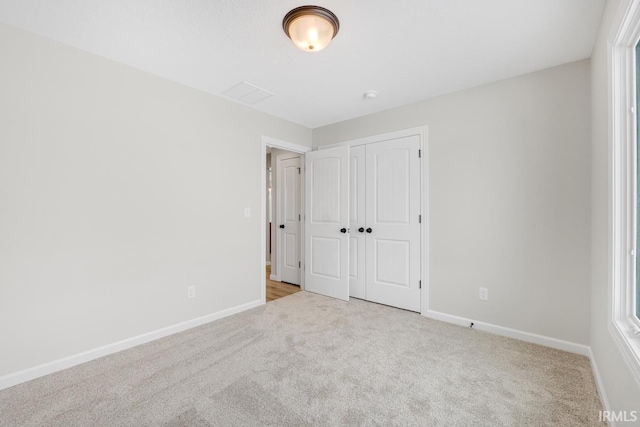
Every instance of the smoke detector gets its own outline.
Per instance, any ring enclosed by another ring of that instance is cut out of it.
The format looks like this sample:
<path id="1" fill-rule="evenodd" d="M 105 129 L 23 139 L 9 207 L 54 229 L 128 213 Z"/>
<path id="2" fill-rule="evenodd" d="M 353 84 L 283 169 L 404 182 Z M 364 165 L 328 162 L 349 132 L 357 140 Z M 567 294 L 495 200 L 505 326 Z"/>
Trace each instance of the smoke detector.
<path id="1" fill-rule="evenodd" d="M 375 90 L 368 90 L 370 91 L 366 91 L 363 95 L 364 98 L 368 100 L 371 100 L 376 98 L 378 94 Z"/>

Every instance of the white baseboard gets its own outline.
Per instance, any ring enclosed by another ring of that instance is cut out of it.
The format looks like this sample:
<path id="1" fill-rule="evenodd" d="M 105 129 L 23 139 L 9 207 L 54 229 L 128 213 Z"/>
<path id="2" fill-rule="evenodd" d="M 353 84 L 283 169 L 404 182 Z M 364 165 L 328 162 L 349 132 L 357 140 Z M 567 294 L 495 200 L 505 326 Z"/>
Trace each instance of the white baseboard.
<path id="1" fill-rule="evenodd" d="M 591 350 L 589 346 L 531 333 L 491 324 L 447 314 L 431 310 L 427 310 L 426 317 L 454 324 L 468 327 L 472 321 L 474 324 L 473 328 L 484 331 L 537 344 L 578 354 L 589 357 L 591 357 Z"/>
<path id="2" fill-rule="evenodd" d="M 270 266 L 271 265 L 271 261 L 266 261 L 266 266 Z"/>
<path id="3" fill-rule="evenodd" d="M 278 281 L 279 283 L 279 280 L 276 275 L 272 275 L 274 274 L 270 275 L 270 280 L 274 281 Z"/>
<path id="4" fill-rule="evenodd" d="M 589 353 L 589 357 L 591 364 L 596 384 L 597 390 L 601 400 L 603 407 L 605 411 L 611 411 L 611 410 L 602 379 L 593 353 L 590 348 Z M 615 420 L 607 420 L 609 427 L 616 427 L 616 423 Z"/>
<path id="5" fill-rule="evenodd" d="M 0 390 L 65 369 L 111 354 L 121 351 L 155 340 L 205 324 L 264 304 L 261 300 L 257 300 L 252 302 L 244 304 L 173 325 L 90 350 L 74 355 L 59 359 L 0 377 Z"/>

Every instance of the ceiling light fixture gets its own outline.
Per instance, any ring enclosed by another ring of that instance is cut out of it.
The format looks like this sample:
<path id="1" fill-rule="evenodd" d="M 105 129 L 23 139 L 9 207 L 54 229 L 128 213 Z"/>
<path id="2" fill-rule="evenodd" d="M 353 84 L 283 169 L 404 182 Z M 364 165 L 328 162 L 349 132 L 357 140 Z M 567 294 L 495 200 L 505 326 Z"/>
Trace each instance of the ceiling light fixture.
<path id="1" fill-rule="evenodd" d="M 328 45 L 338 32 L 339 28 L 339 22 L 337 17 L 330 11 L 322 7 L 309 5 L 296 8 L 287 13 L 284 18 L 282 23 L 284 31 L 297 47 L 308 52 L 316 52 L 321 50 Z"/>

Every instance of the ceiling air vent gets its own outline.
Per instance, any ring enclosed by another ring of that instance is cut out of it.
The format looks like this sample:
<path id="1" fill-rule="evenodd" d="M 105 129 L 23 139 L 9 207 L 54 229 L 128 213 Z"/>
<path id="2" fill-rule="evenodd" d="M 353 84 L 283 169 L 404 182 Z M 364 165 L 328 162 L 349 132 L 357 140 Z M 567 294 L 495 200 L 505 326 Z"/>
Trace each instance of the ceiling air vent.
<path id="1" fill-rule="evenodd" d="M 224 91 L 222 94 L 230 98 L 249 104 L 253 104 L 273 96 L 273 94 L 253 85 L 243 81 Z"/>

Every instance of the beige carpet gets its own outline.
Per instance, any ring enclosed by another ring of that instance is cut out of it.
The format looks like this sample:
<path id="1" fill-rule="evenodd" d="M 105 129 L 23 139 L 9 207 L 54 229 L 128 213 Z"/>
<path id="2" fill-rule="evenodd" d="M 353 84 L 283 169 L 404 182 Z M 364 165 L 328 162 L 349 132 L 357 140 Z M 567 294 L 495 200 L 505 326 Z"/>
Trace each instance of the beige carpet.
<path id="1" fill-rule="evenodd" d="M 348 303 L 305 292 L 301 292 L 246 312 L 14 387 L 0 392 L 0 426 L 156 426 L 306 426 L 311 425 L 432 426 L 597 426 L 600 405 L 588 359 L 577 355 L 427 319 L 417 314 L 357 300 Z"/>

